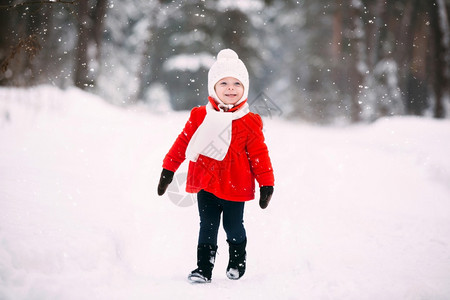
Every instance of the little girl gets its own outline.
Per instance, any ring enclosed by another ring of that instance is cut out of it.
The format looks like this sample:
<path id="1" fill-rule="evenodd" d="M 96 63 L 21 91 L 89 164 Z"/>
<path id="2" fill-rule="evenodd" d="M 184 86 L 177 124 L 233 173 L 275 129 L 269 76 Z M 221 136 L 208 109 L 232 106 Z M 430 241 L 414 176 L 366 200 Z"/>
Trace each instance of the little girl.
<path id="1" fill-rule="evenodd" d="M 218 53 L 217 60 L 208 72 L 208 103 L 204 106 L 192 108 L 188 121 L 164 159 L 162 172 L 158 187 L 158 194 L 162 196 L 173 179 L 174 173 L 186 158 L 190 160 L 187 178 L 186 189 L 187 193 L 197 193 L 200 226 L 197 250 L 197 268 L 189 274 L 188 279 L 192 282 L 210 282 L 217 249 L 217 238 L 221 215 L 223 215 L 223 227 L 226 233 L 229 246 L 229 261 L 226 272 L 228 279 L 238 279 L 243 276 L 246 266 L 246 250 L 247 237 L 243 222 L 244 206 L 246 201 L 254 199 L 256 178 L 260 188 L 259 206 L 263 209 L 267 207 L 273 193 L 274 179 L 272 167 L 262 129 L 263 125 L 260 116 L 249 111 L 247 100 L 249 85 L 249 77 L 246 67 L 233 50 L 225 49 Z"/>

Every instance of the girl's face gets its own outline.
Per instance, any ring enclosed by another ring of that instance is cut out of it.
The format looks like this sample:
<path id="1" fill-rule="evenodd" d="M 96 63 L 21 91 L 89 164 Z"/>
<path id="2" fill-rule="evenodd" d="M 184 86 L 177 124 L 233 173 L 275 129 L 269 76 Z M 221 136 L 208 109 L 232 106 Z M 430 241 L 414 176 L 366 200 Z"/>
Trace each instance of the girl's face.
<path id="1" fill-rule="evenodd" d="M 231 104 L 233 105 L 242 98 L 244 91 L 244 87 L 242 83 L 237 79 L 233 77 L 225 77 L 218 81 L 215 85 L 215 91 L 217 95 L 222 102 L 226 104 Z"/>

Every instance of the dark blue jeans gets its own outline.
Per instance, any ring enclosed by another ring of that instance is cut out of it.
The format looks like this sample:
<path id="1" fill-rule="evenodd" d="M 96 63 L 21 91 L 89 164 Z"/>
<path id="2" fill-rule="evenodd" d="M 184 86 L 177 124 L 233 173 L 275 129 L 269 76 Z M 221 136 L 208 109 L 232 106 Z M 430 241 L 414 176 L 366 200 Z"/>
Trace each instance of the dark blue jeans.
<path id="1" fill-rule="evenodd" d="M 228 242 L 235 244 L 241 244 L 246 238 L 246 233 L 243 222 L 244 206 L 245 202 L 239 202 L 224 200 L 215 196 L 214 194 L 201 190 L 197 195 L 200 220 L 200 229 L 198 243 L 201 244 L 208 244 L 217 245 L 217 240 L 218 230 L 220 225 L 221 215 L 223 212 L 223 227 L 226 233 Z"/>

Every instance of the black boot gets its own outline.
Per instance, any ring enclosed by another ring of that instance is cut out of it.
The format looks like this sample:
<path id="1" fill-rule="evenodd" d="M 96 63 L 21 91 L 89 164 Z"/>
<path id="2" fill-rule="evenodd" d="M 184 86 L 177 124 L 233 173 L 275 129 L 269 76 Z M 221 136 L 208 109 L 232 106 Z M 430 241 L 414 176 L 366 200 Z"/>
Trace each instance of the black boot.
<path id="1" fill-rule="evenodd" d="M 239 279 L 244 275 L 246 267 L 246 249 L 247 239 L 240 244 L 233 244 L 229 241 L 227 241 L 229 245 L 229 254 L 230 256 L 226 274 L 229 279 L 235 280 Z"/>
<path id="2" fill-rule="evenodd" d="M 203 244 L 199 244 L 197 248 L 197 264 L 198 268 L 194 270 L 188 275 L 188 279 L 192 282 L 202 283 L 211 282 L 212 272 L 214 266 L 215 258 L 217 250 L 217 245 Z"/>

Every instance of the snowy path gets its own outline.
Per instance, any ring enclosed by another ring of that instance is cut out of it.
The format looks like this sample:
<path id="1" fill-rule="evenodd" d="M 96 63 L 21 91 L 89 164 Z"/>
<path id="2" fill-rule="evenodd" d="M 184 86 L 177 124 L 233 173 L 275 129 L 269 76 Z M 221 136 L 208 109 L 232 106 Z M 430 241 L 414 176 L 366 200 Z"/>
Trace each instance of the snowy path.
<path id="1" fill-rule="evenodd" d="M 416 118 L 383 119 L 371 125 L 346 128 L 322 128 L 276 120 L 265 119 L 266 135 L 276 174 L 275 193 L 269 209 L 261 210 L 256 201 L 247 203 L 245 220 L 249 240 L 247 273 L 240 281 L 231 281 L 226 278 L 227 248 L 223 231 L 219 234 L 219 252 L 211 284 L 202 286 L 187 284 L 186 275 L 194 267 L 198 220 L 195 204 L 186 208 L 175 205 L 168 196 L 158 197 L 156 191 L 162 159 L 187 119 L 188 113 L 168 112 L 156 115 L 139 108 L 125 110 L 109 106 L 94 96 L 72 89 L 63 92 L 47 86 L 30 90 L 0 89 L 0 299 L 283 299 L 450 299 L 450 126 L 450 122 Z M 184 163 L 179 174 L 187 169 Z"/>

